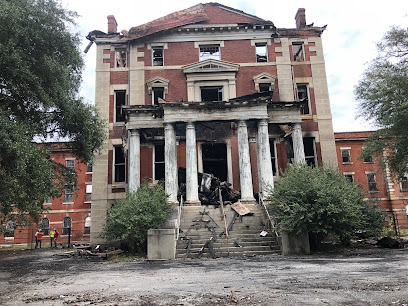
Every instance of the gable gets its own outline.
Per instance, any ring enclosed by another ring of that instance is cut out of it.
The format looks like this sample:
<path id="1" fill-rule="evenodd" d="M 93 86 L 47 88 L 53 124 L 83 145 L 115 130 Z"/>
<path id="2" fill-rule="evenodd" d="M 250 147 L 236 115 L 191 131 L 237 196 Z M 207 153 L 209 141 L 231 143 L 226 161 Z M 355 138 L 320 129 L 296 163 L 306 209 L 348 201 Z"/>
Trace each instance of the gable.
<path id="1" fill-rule="evenodd" d="M 212 59 L 206 59 L 208 60 L 201 61 L 187 65 L 182 67 L 182 69 L 185 74 L 189 73 L 212 72 L 227 72 L 238 71 L 240 65 L 220 60 Z"/>

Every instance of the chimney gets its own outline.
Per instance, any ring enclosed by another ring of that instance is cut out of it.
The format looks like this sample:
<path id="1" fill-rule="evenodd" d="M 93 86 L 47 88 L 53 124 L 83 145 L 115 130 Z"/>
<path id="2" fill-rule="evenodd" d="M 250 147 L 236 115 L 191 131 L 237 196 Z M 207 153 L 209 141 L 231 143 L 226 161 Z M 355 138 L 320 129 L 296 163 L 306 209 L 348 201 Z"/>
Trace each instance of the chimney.
<path id="1" fill-rule="evenodd" d="M 117 23 L 115 18 L 114 15 L 109 15 L 108 17 L 107 15 L 108 23 L 108 34 L 115 33 L 117 33 Z"/>
<path id="2" fill-rule="evenodd" d="M 295 17 L 296 23 L 296 27 L 298 28 L 302 28 L 306 26 L 306 19 L 305 12 L 305 8 L 299 8 L 297 12 Z"/>

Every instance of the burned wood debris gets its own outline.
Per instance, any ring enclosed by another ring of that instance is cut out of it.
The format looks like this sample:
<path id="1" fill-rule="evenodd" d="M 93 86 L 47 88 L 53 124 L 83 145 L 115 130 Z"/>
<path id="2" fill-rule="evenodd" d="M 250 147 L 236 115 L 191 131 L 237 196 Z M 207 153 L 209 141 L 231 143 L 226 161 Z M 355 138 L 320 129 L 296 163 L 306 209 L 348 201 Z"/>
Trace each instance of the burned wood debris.
<path id="1" fill-rule="evenodd" d="M 220 204 L 219 193 L 221 190 L 221 194 L 224 205 L 236 203 L 239 200 L 241 196 L 240 192 L 231 188 L 231 184 L 225 181 L 220 181 L 220 179 L 216 177 L 212 174 L 204 173 L 198 173 L 199 193 L 199 199 L 202 205 L 210 205 L 219 206 Z M 183 196 L 184 200 L 186 197 L 186 169 L 181 167 L 180 167 L 178 171 L 179 181 L 179 192 L 178 197 Z"/>

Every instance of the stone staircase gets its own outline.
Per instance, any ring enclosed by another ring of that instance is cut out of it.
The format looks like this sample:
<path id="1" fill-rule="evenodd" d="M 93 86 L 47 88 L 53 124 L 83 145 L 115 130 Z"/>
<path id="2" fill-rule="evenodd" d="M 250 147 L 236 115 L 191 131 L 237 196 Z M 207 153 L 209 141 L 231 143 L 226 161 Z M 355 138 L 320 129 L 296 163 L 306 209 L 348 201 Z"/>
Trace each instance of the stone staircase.
<path id="1" fill-rule="evenodd" d="M 220 235 L 225 229 L 224 221 L 222 217 L 221 208 L 212 206 L 184 206 L 181 217 L 180 236 L 176 248 L 176 258 L 194 258 L 203 257 L 212 258 L 210 247 L 212 246 L 216 257 L 243 256 L 268 255 L 281 252 L 274 233 L 269 233 L 264 237 L 260 236 L 261 231 L 265 230 L 266 218 L 262 207 L 256 204 L 248 204 L 244 206 L 247 206 L 253 215 L 238 216 L 230 229 L 228 240 L 225 235 Z M 226 225 L 229 225 L 234 216 L 235 212 L 230 205 L 225 205 Z M 210 246 L 206 243 L 211 239 Z M 187 251 L 187 249 L 190 242 L 190 247 Z"/>

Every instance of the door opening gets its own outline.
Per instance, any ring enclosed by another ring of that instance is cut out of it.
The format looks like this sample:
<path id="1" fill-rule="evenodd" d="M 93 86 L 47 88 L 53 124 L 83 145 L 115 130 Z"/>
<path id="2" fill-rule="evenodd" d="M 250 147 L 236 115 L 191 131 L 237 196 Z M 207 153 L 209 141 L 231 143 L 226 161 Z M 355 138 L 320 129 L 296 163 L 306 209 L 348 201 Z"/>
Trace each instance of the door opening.
<path id="1" fill-rule="evenodd" d="M 227 151 L 227 147 L 225 143 L 210 143 L 206 144 L 202 144 L 202 152 L 203 172 L 206 173 L 212 174 L 216 177 L 220 179 L 220 181 L 228 181 Z"/>

